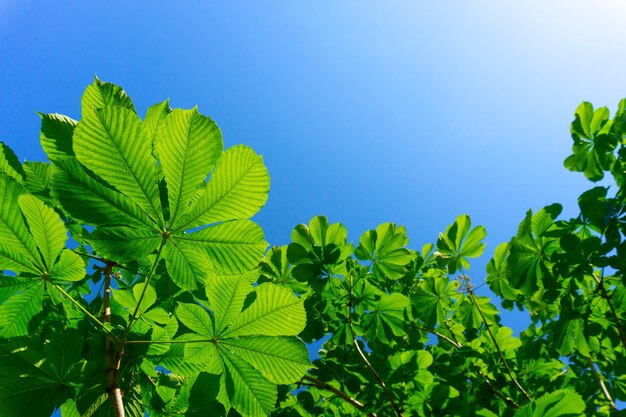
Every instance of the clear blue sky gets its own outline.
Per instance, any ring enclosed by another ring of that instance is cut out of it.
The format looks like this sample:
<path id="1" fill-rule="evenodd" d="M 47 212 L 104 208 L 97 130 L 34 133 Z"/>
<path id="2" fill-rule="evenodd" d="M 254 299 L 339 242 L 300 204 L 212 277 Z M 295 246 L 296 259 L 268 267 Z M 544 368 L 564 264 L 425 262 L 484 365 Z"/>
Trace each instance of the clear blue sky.
<path id="1" fill-rule="evenodd" d="M 461 213 L 469 213 L 474 223 L 488 227 L 488 252 L 470 271 L 479 282 L 495 245 L 510 238 L 528 208 L 538 209 L 553 202 L 562 202 L 568 215 L 575 213 L 577 196 L 590 185 L 580 175 L 567 172 L 561 164 L 570 151 L 569 124 L 576 106 L 584 99 L 613 108 L 626 93 L 624 41 L 626 33 L 626 5 L 618 1 L 374 1 L 259 2 L 160 1 L 46 2 L 0 0 L 0 137 L 24 160 L 42 160 L 37 111 L 62 113 L 79 118 L 81 93 L 94 75 L 124 86 L 142 115 L 147 106 L 170 96 L 173 107 L 199 106 L 200 111 L 211 116 L 222 129 L 227 147 L 243 142 L 263 154 L 273 180 L 268 204 L 256 218 L 271 244 L 286 244 L 292 227 L 319 213 L 346 224 L 354 241 L 364 231 L 388 220 L 406 226 L 413 248 L 435 241 L 438 234 Z"/>

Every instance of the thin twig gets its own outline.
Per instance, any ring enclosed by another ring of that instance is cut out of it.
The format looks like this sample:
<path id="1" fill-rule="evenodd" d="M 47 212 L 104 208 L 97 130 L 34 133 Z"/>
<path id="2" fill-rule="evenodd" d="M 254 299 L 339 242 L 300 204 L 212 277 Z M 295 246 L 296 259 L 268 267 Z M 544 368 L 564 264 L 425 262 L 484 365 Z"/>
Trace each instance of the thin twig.
<path id="1" fill-rule="evenodd" d="M 105 264 L 110 264 L 114 267 L 117 267 L 121 269 L 126 269 L 126 266 L 119 264 L 116 262 L 107 259 L 102 257 L 97 256 L 87 253 L 78 251 L 74 249 L 69 249 L 73 252 L 81 256 L 84 256 L 91 259 L 101 262 Z"/>
<path id="2" fill-rule="evenodd" d="M 445 326 L 448 331 L 449 331 L 452 338 L 459 346 L 462 346 L 455 334 L 452 330 L 447 320 L 445 320 L 444 323 Z"/>
<path id="3" fill-rule="evenodd" d="M 523 395 L 530 401 L 532 401 L 532 398 L 521 385 L 515 377 L 512 372 L 500 348 L 480 307 L 471 288 L 468 287 L 467 291 L 469 295 L 471 300 L 477 309 L 486 328 L 488 333 L 494 344 L 497 350 L 499 356 L 503 362 L 508 374 L 516 386 Z"/>
<path id="4" fill-rule="evenodd" d="M 359 355 L 367 367 L 373 375 L 389 400 L 394 410 L 399 417 L 404 417 L 400 409 L 393 398 L 387 387 L 385 383 L 378 373 L 373 367 L 360 347 L 356 338 L 356 335 L 353 327 L 352 318 L 351 312 L 353 303 L 352 296 L 352 278 L 350 275 L 349 295 L 348 314 L 348 322 L 352 338 L 353 343 Z"/>
<path id="5" fill-rule="evenodd" d="M 315 378 L 306 375 L 301 379 L 310 382 L 308 383 L 304 383 L 300 382 L 299 385 L 310 386 L 319 388 L 324 389 L 331 392 L 337 396 L 341 398 L 355 407 L 361 411 L 365 409 L 365 405 L 359 401 L 351 397 L 345 393 L 327 383 Z M 372 417 L 376 417 L 376 413 L 369 413 L 368 416 Z"/>
<path id="6" fill-rule="evenodd" d="M 479 375 L 484 379 L 483 381 L 489 390 L 495 395 L 513 407 L 513 408 L 518 409 L 520 408 L 520 405 L 516 402 L 510 397 L 504 394 L 491 384 L 491 381 L 486 377 L 479 370 Z"/>
<path id="7" fill-rule="evenodd" d="M 611 298 L 604 286 L 604 278 L 599 278 L 594 274 L 592 274 L 593 278 L 595 279 L 598 284 L 598 289 L 599 287 L 601 293 L 601 297 L 606 301 L 610 309 L 616 324 L 620 339 L 625 349 L 626 349 L 626 336 L 623 330 L 620 325 L 620 320 L 616 310 L 611 300 Z"/>
<path id="8" fill-rule="evenodd" d="M 617 410 L 616 406 L 610 394 L 607 389 L 607 388 L 598 371 L 595 366 L 595 365 L 590 357 L 587 358 L 589 367 L 591 368 L 594 377 L 596 381 L 600 387 L 603 394 L 609 403 L 612 410 L 615 411 Z"/>
<path id="9" fill-rule="evenodd" d="M 123 350 L 118 342 L 114 340 L 107 334 L 105 337 L 105 362 L 107 385 L 107 392 L 112 403 L 114 412 L 116 417 L 124 417 L 125 413 L 123 404 L 122 395 L 119 385 L 119 371 L 121 359 L 123 354 Z M 103 270 L 104 280 L 103 309 L 103 321 L 106 323 L 111 323 L 111 311 L 110 307 L 111 285 L 112 270 L 114 262 L 107 262 Z"/>
<path id="10" fill-rule="evenodd" d="M 98 319 L 69 294 L 58 285 L 50 281 L 46 281 L 64 295 L 68 299 L 80 310 L 99 326 L 100 326 L 105 333 L 115 338 L 115 335 L 107 328 L 105 324 Z"/>
<path id="11" fill-rule="evenodd" d="M 463 346 L 457 341 L 453 340 L 439 332 L 427 328 L 419 325 L 411 325 L 411 327 L 413 327 L 418 330 L 424 331 L 437 336 L 441 338 L 453 346 L 458 349 L 459 349 Z"/>

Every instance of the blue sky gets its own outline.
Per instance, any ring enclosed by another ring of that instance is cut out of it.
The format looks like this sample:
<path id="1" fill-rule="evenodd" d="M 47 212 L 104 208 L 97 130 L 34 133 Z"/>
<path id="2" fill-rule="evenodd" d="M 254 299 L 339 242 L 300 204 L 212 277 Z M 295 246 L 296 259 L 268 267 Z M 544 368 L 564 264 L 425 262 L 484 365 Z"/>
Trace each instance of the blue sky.
<path id="1" fill-rule="evenodd" d="M 263 154 L 273 180 L 268 204 L 255 219 L 263 226 L 270 244 L 286 244 L 292 227 L 320 213 L 345 224 L 355 242 L 362 232 L 388 220 L 406 226 L 413 249 L 433 241 L 458 214 L 469 213 L 474 223 L 487 226 L 487 254 L 469 271 L 479 283 L 484 277 L 484 267 L 496 245 L 512 237 L 527 208 L 538 209 L 553 202 L 562 202 L 568 215 L 575 213 L 577 196 L 590 186 L 580 175 L 567 172 L 561 163 L 570 150 L 569 124 L 576 106 L 584 99 L 614 109 L 626 92 L 624 43 L 626 7 L 619 1 L 466 1 L 408 2 L 331 1 L 305 2 L 284 1 L 250 2 L 167 1 L 45 2 L 0 0 L 0 137 L 24 160 L 44 160 L 38 141 L 39 119 L 35 112 L 58 112 L 79 118 L 81 93 L 94 75 L 124 86 L 141 114 L 147 106 L 170 96 L 173 107 L 198 107 L 218 122 L 228 147 L 243 142 Z"/>

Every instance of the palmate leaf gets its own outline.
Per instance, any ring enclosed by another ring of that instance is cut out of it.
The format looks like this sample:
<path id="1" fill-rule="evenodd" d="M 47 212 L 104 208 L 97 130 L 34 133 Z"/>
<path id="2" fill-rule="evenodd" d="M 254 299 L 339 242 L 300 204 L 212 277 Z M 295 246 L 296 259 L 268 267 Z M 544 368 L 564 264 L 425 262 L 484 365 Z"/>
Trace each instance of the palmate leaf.
<path id="1" fill-rule="evenodd" d="M 432 275 L 426 277 L 416 292 L 411 298 L 411 302 L 417 313 L 416 317 L 421 320 L 429 327 L 435 326 L 435 324 L 444 322 L 453 304 L 453 300 L 457 295 L 457 291 L 459 287 L 459 281 L 454 281 L 450 282 L 447 276 L 443 275 Z"/>
<path id="2" fill-rule="evenodd" d="M 571 124 L 571 132 L 574 143 L 572 147 L 573 153 L 564 162 L 565 167 L 572 171 L 583 172 L 586 177 L 592 181 L 597 181 L 603 178 L 604 170 L 608 170 L 615 158 L 613 152 L 617 143 L 617 137 L 613 135 L 611 129 L 613 121 L 609 119 L 609 110 L 605 107 L 594 110 L 590 102 L 582 102 L 575 112 L 575 119 Z"/>
<path id="3" fill-rule="evenodd" d="M 42 304 L 44 292 L 44 284 L 42 280 L 30 282 L 26 288 L 18 294 L 14 295 L 2 304 L 0 306 L 0 338 L 7 338 L 26 335 L 29 333 L 28 325 L 31 319 L 37 314 L 42 311 Z"/>
<path id="4" fill-rule="evenodd" d="M 507 276 L 512 287 L 520 290 L 528 296 L 532 293 L 543 286 L 543 282 L 549 271 L 551 253 L 559 248 L 559 240 L 546 235 L 563 208 L 558 203 L 543 208 L 534 215 L 532 211 L 528 211 L 526 217 L 520 225 L 516 236 L 511 240 L 509 248 L 509 255 L 507 263 Z"/>
<path id="5" fill-rule="evenodd" d="M 25 193 L 25 189 L 15 182 L 12 178 L 0 173 L 0 205 L 3 209 L 0 215 L 0 268 L 20 273 L 24 272 L 47 279 L 62 281 L 74 281 L 84 278 L 84 265 L 78 256 L 63 248 L 67 239 L 67 231 L 58 215 L 49 207 L 33 196 Z"/>
<path id="6" fill-rule="evenodd" d="M 43 344 L 38 335 L 18 338 L 0 345 L 0 415 L 8 417 L 15 417 L 24 415 L 27 404 L 27 415 L 37 417 L 49 417 L 55 408 L 60 406 L 69 398 L 75 396 L 75 390 L 70 386 L 82 383 L 79 370 L 82 365 L 80 355 L 83 345 L 79 342 L 82 336 L 75 330 L 68 329 L 56 333 Z M 72 339 L 75 343 L 66 343 Z"/>
<path id="7" fill-rule="evenodd" d="M 363 234 L 360 239 L 359 245 L 355 252 L 355 256 L 361 260 L 368 260 L 373 262 L 373 269 L 374 275 L 380 278 L 387 277 L 391 279 L 397 279 L 403 276 L 406 265 L 411 262 L 413 256 L 409 250 L 404 247 L 408 244 L 405 228 L 391 223 L 385 223 L 378 226 L 375 230 L 371 230 Z"/>
<path id="8" fill-rule="evenodd" d="M 292 268 L 287 258 L 287 245 L 284 246 L 274 246 L 267 251 L 263 260 L 260 265 L 260 272 L 259 283 L 268 282 L 272 282 L 276 284 L 284 286 L 299 294 L 304 294 L 309 290 L 308 283 L 297 281 L 292 273 Z"/>
<path id="9" fill-rule="evenodd" d="M 405 333 L 403 329 L 403 325 L 405 321 L 404 311 L 409 305 L 409 300 L 405 295 L 398 293 L 392 293 L 390 294 L 385 294 L 376 302 L 371 305 L 369 314 L 365 315 L 364 322 L 364 329 L 369 339 L 374 340 L 379 339 L 387 343 L 393 336 L 403 336 Z"/>
<path id="10" fill-rule="evenodd" d="M 307 350 L 303 342 L 295 337 L 304 327 L 306 318 L 302 301 L 286 288 L 267 283 L 252 287 L 250 276 L 219 276 L 207 286 L 206 291 L 213 313 L 196 304 L 179 303 L 176 314 L 180 321 L 194 333 L 181 340 L 188 340 L 184 348 L 184 360 L 203 366 L 205 372 L 224 373 L 220 395 L 227 396 L 221 400 L 228 409 L 230 405 L 243 416 L 266 416 L 273 409 L 277 394 L 275 384 L 296 382 L 310 367 Z M 252 295 L 257 295 L 253 302 L 245 309 L 245 300 Z"/>
<path id="11" fill-rule="evenodd" d="M 160 247 L 169 274 L 177 285 L 186 290 L 201 288 L 212 274 L 238 274 L 256 268 L 266 246 L 261 228 L 245 219 L 255 213 L 266 202 L 270 179 L 261 157 L 245 146 L 237 146 L 222 153 L 223 145 L 220 132 L 215 123 L 195 110 L 171 110 L 166 101 L 150 107 L 143 122 L 136 114 L 130 100 L 121 88 L 97 79 L 83 95 L 83 117 L 79 123 L 57 115 L 43 115 L 42 140 L 54 165 L 51 182 L 52 194 L 63 210 L 82 223 L 95 226 L 95 230 L 84 238 L 99 255 L 121 262 L 139 259 L 155 252 Z M 209 223 L 210 227 L 199 230 L 192 230 Z"/>
<path id="12" fill-rule="evenodd" d="M 457 217 L 454 223 L 447 227 L 445 232 L 440 234 L 437 243 L 438 256 L 448 265 L 449 273 L 453 273 L 464 268 L 468 270 L 470 266 L 467 258 L 474 258 L 479 256 L 484 252 L 485 244 L 481 242 L 486 236 L 486 232 L 484 226 L 477 226 L 471 230 L 471 222 L 469 216 L 464 214 Z"/>
<path id="13" fill-rule="evenodd" d="M 82 279 L 85 274 L 85 264 L 79 256 L 63 248 L 67 237 L 67 230 L 56 212 L 34 196 L 26 194 L 26 190 L 12 178 L 3 173 L 0 173 L 0 259 L 0 268 L 28 276 L 17 278 L 25 284 L 12 297 L 0 304 L 0 337 L 13 337 L 29 334 L 28 323 L 37 313 L 42 312 L 42 305 L 45 280 L 60 282 L 75 281 Z"/>

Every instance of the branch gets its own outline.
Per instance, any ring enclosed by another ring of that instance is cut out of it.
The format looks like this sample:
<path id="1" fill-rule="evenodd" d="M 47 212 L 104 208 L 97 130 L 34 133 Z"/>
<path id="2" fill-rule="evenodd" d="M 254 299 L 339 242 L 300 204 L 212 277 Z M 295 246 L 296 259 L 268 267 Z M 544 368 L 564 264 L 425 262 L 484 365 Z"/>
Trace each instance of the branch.
<path id="1" fill-rule="evenodd" d="M 364 411 L 365 405 L 357 400 L 327 383 L 315 378 L 306 375 L 301 379 L 310 382 L 310 384 L 300 382 L 299 385 L 311 386 L 319 388 L 324 389 L 331 392 L 344 400 L 352 405 L 359 410 Z M 376 413 L 369 413 L 368 416 L 371 417 L 376 417 Z"/>
<path id="2" fill-rule="evenodd" d="M 603 284 L 603 279 L 598 277 L 594 274 L 592 274 L 593 278 L 595 279 L 598 284 L 598 288 L 600 289 L 601 296 L 607 303 L 610 309 L 616 324 L 620 339 L 625 349 L 626 349 L 626 336 L 623 329 L 621 328 L 620 323 L 619 317 L 611 300 L 611 298 Z"/>
<path id="3" fill-rule="evenodd" d="M 385 383 L 377 372 L 373 367 L 360 347 L 357 341 L 353 326 L 351 312 L 352 307 L 353 303 L 352 296 L 352 277 L 350 277 L 349 293 L 348 316 L 348 322 L 353 342 L 356 349 L 359 355 L 367 367 L 373 375 L 383 390 L 390 402 L 394 410 L 399 417 L 403 417 L 403 415 L 397 404 L 395 402 Z"/>
<path id="4" fill-rule="evenodd" d="M 72 249 L 66 248 L 79 255 L 87 257 L 87 258 L 101 262 L 105 264 L 110 264 L 114 267 L 117 267 L 121 269 L 126 269 L 128 268 L 124 265 L 118 264 L 118 263 L 110 260 L 87 253 L 78 251 L 74 249 Z"/>
<path id="5" fill-rule="evenodd" d="M 463 346 L 457 341 L 453 340 L 450 338 L 434 330 L 429 329 L 425 327 L 418 325 L 411 324 L 411 326 L 418 330 L 424 331 L 437 336 L 441 338 L 453 346 L 458 349 L 459 349 Z"/>
<path id="6" fill-rule="evenodd" d="M 519 410 L 520 406 L 520 405 L 511 398 L 512 397 L 507 396 L 500 391 L 495 387 L 493 386 L 487 377 L 482 374 L 483 373 L 479 371 L 479 375 L 484 379 L 483 381 L 487 387 L 494 395 L 503 400 L 514 408 Z"/>
<path id="7" fill-rule="evenodd" d="M 610 407 L 613 411 L 617 410 L 616 406 L 609 392 L 608 392 L 607 388 L 598 371 L 595 366 L 595 365 L 589 356 L 587 359 L 590 367 L 594 376 L 594 378 L 600 387 L 603 394 L 609 403 Z"/>
<path id="8" fill-rule="evenodd" d="M 470 289 L 469 285 L 467 291 L 469 295 L 471 300 L 477 309 L 481 317 L 483 323 L 484 323 L 489 335 L 493 342 L 497 350 L 499 356 L 504 364 L 508 374 L 520 392 L 530 401 L 532 401 L 532 398 L 521 385 L 515 377 L 512 372 L 498 344 L 482 311 L 479 305 L 471 288 Z"/>
<path id="9" fill-rule="evenodd" d="M 107 384 L 107 390 L 109 397 L 113 405 L 114 412 L 116 417 L 124 417 L 125 413 L 123 404 L 121 391 L 119 385 L 119 371 L 121 359 L 123 352 L 120 343 L 112 339 L 109 335 L 105 335 L 105 364 Z M 103 321 L 106 323 L 111 323 L 111 311 L 110 307 L 111 283 L 112 270 L 114 263 L 107 262 L 103 271 L 104 279 L 103 312 Z"/>

